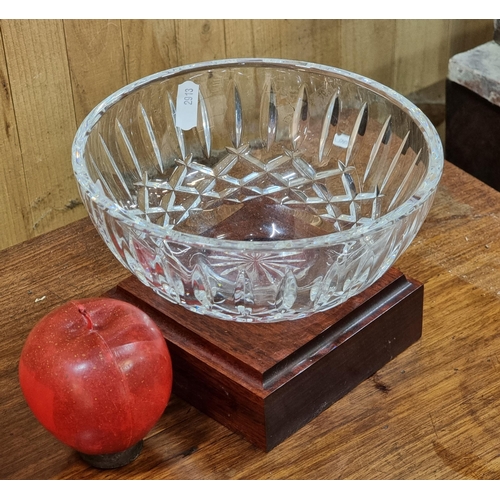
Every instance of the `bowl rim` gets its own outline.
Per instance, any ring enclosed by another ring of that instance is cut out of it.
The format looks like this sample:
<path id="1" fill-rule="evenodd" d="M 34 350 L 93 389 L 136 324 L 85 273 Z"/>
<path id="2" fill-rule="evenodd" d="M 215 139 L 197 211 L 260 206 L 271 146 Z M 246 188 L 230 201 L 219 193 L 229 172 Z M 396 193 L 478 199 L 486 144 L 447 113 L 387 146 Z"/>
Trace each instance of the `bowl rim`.
<path id="1" fill-rule="evenodd" d="M 442 143 L 435 128 L 426 115 L 411 101 L 391 88 L 372 79 L 347 70 L 317 63 L 286 59 L 268 58 L 232 58 L 206 61 L 175 67 L 152 74 L 125 85 L 105 98 L 84 119 L 76 131 L 71 150 L 73 171 L 79 188 L 101 209 L 138 231 L 145 231 L 157 238 L 193 246 L 204 247 L 216 245 L 219 249 L 238 251 L 244 250 L 263 251 L 272 251 L 290 249 L 301 249 L 342 243 L 368 236 L 378 231 L 383 230 L 403 219 L 422 206 L 434 196 L 444 168 L 444 156 Z M 397 105 L 409 115 L 422 133 L 429 150 L 429 164 L 427 172 L 419 187 L 412 196 L 395 209 L 366 225 L 354 226 L 348 229 L 319 236 L 295 239 L 259 241 L 251 241 L 220 239 L 181 232 L 170 227 L 163 227 L 130 213 L 105 195 L 90 178 L 83 153 L 91 131 L 106 111 L 126 96 L 153 82 L 191 72 L 223 67 L 244 66 L 246 65 L 291 68 L 301 70 L 312 70 L 332 75 L 362 86 L 377 93 Z"/>

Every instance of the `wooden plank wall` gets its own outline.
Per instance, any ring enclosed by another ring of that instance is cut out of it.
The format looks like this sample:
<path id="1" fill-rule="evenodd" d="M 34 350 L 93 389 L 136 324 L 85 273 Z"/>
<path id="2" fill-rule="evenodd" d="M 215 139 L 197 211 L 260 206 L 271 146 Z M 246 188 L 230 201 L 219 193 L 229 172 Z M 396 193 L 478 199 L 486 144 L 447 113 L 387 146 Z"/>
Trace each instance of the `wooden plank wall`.
<path id="1" fill-rule="evenodd" d="M 72 173 L 70 155 L 71 144 L 78 125 L 89 111 L 104 98 L 127 83 L 149 74 L 175 66 L 205 60 L 238 57 L 268 57 L 306 60 L 343 68 L 366 75 L 394 88 L 405 95 L 436 83 L 446 78 L 448 61 L 451 56 L 492 39 L 493 20 L 213 20 L 0 20 L 0 249 L 21 242 L 85 216 Z"/>

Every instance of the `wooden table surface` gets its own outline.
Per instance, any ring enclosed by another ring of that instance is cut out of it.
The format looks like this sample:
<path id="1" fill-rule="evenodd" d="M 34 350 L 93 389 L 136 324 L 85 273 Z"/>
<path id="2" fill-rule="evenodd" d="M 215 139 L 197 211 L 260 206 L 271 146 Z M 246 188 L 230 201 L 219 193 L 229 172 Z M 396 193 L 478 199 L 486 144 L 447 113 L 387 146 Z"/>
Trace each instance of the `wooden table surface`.
<path id="1" fill-rule="evenodd" d="M 129 275 L 107 250 L 88 218 L 14 247 L 0 253 L 0 456 L 0 479 L 124 478 L 179 479 L 489 479 L 500 479 L 500 194 L 447 162 L 435 203 L 419 234 L 395 267 L 425 284 L 423 338 L 271 452 L 265 453 L 174 396 L 162 417 L 146 439 L 143 451 L 137 460 L 121 469 L 102 471 L 87 466 L 76 453 L 52 437 L 34 418 L 21 395 L 17 374 L 18 359 L 24 342 L 33 325 L 52 309 L 71 299 L 100 295 Z"/>

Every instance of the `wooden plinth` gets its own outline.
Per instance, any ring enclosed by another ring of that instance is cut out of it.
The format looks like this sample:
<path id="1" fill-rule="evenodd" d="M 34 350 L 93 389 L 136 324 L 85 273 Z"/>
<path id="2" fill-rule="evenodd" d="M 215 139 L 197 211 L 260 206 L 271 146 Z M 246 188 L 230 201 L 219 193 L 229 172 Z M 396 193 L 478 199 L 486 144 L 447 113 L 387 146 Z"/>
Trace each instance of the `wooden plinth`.
<path id="1" fill-rule="evenodd" d="M 471 90 L 454 82 L 447 80 L 446 87 L 446 132 L 445 155 L 446 159 L 500 192 L 500 141 L 497 136 L 500 125 L 500 106 L 495 105 Z"/>
<path id="2" fill-rule="evenodd" d="M 395 269 L 391 269 L 369 289 L 336 308 L 300 320 L 266 324 L 252 324 L 223 321 L 192 313 L 161 298 L 133 277 L 126 279 L 110 292 L 109 296 L 134 303 L 154 319 L 165 335 L 172 358 L 174 373 L 174 393 L 228 428 L 240 434 L 259 448 L 269 451 L 359 384 L 420 338 L 422 329 L 423 285 L 408 278 Z"/>

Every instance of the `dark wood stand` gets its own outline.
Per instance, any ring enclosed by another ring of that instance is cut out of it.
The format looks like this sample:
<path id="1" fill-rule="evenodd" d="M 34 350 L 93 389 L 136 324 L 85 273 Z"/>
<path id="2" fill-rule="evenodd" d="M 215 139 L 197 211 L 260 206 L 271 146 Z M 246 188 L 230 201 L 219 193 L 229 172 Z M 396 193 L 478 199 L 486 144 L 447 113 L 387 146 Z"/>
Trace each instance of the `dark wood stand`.
<path id="1" fill-rule="evenodd" d="M 165 335 L 172 358 L 174 373 L 174 393 L 263 450 L 269 451 L 366 379 L 420 338 L 422 330 L 423 285 L 408 278 L 395 269 L 391 269 L 366 291 L 335 308 L 300 320 L 266 324 L 252 324 L 223 321 L 192 313 L 161 298 L 133 277 L 126 279 L 107 295 L 134 303 L 154 319 Z"/>
<path id="2" fill-rule="evenodd" d="M 498 132 L 500 125 L 500 106 L 495 105 L 471 90 L 447 79 L 446 86 L 446 136 L 445 155 L 446 159 L 500 192 L 500 141 L 498 137 Z"/>
<path id="3" fill-rule="evenodd" d="M 500 190 L 500 141 L 497 136 L 500 123 L 500 20 L 494 20 L 494 39 L 470 50 L 454 55 L 450 60 L 448 66 L 448 76 L 446 82 L 446 113 L 445 158 L 475 177 L 497 190 Z"/>

